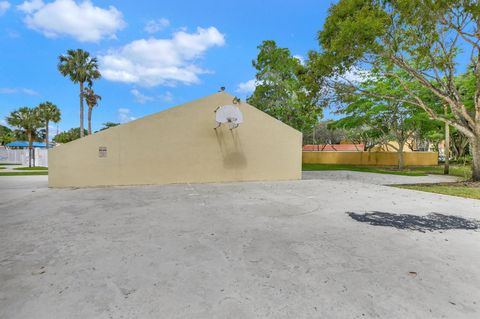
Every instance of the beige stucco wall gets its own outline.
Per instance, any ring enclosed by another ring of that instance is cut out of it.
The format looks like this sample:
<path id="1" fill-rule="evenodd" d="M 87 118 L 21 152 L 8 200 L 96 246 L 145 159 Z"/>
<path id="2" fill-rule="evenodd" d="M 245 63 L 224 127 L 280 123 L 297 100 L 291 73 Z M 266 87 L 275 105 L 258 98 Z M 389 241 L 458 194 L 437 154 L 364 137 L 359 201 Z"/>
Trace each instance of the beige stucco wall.
<path id="1" fill-rule="evenodd" d="M 399 144 L 399 143 L 395 141 L 391 141 L 386 144 L 372 147 L 369 151 L 372 152 L 398 152 Z M 409 146 L 409 143 L 405 143 L 403 149 L 405 153 L 413 152 Z"/>
<path id="2" fill-rule="evenodd" d="M 220 105 L 232 104 L 233 96 L 222 92 L 136 120 L 54 148 L 49 151 L 49 187 L 75 187 L 119 185 L 185 183 L 267 180 L 289 180 L 301 178 L 302 144 L 302 137 L 301 133 L 244 102 L 238 105 L 244 116 L 244 123 L 234 130 L 230 130 L 224 125 L 215 131 L 214 110 Z M 107 147 L 107 156 L 103 158 L 99 157 L 99 147 Z"/>
<path id="3" fill-rule="evenodd" d="M 308 164 L 336 164 L 359 165 L 388 166 L 393 166 L 398 165 L 398 153 L 392 152 L 331 152 L 305 151 L 303 154 L 303 163 Z M 434 152 L 404 152 L 404 166 L 431 166 L 438 165 L 438 153 Z"/>

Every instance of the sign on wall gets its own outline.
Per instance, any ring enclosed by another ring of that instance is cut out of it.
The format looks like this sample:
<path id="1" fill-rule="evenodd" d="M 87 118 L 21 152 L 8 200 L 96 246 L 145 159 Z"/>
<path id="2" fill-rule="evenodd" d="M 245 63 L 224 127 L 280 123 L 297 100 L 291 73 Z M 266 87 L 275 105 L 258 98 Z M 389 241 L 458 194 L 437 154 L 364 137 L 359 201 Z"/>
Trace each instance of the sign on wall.
<path id="1" fill-rule="evenodd" d="M 106 158 L 107 156 L 107 147 L 103 146 L 99 146 L 99 157 L 102 158 Z"/>

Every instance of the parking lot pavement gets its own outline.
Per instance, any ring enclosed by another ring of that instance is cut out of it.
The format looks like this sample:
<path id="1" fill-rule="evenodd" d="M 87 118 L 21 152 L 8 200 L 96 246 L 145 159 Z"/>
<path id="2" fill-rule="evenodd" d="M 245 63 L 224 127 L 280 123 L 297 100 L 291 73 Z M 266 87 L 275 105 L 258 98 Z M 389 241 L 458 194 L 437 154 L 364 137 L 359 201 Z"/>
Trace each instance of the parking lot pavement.
<path id="1" fill-rule="evenodd" d="M 28 201 L 28 196 L 32 195 L 32 193 L 39 192 L 43 192 L 48 190 L 48 176 L 42 175 L 30 175 L 32 176 L 27 175 L 25 176 L 0 176 L 0 203 L 4 203 L 14 201 L 14 200 L 21 201 L 22 198 L 27 196 L 26 201 Z"/>
<path id="2" fill-rule="evenodd" d="M 336 178 L 295 181 L 70 189 L 47 189 L 45 176 L 0 178 L 0 318 L 399 318 L 480 318 L 480 232 L 472 229 L 421 231 L 385 226 L 375 226 L 352 217 L 367 212 L 429 216 L 433 213 L 480 220 L 480 201 L 401 189 L 346 179 Z"/>

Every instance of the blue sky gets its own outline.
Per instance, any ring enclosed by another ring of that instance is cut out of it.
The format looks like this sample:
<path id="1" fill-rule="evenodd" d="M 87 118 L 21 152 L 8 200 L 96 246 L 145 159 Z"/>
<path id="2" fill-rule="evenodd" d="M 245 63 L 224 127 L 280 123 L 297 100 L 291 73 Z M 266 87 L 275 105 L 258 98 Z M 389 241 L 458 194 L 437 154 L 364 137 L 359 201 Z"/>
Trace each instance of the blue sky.
<path id="1" fill-rule="evenodd" d="M 62 0 L 0 1 L 0 124 L 4 124 L 4 117 L 20 106 L 34 106 L 48 99 L 58 105 L 62 112 L 62 120 L 58 127 L 60 131 L 78 126 L 78 87 L 57 72 L 57 57 L 68 49 L 82 48 L 100 59 L 103 78 L 95 83 L 95 89 L 103 98 L 93 114 L 93 128 L 98 130 L 105 121 L 121 122 L 137 118 L 216 92 L 223 85 L 229 92 L 244 98 L 248 93 L 248 81 L 254 79 L 255 71 L 250 63 L 257 55 L 257 47 L 263 40 L 272 39 L 280 46 L 289 48 L 294 55 L 305 56 L 310 49 L 318 49 L 316 34 L 322 25 L 331 2 L 318 0 L 276 1 L 185 1 L 106 1 L 100 0 L 84 1 Z"/>

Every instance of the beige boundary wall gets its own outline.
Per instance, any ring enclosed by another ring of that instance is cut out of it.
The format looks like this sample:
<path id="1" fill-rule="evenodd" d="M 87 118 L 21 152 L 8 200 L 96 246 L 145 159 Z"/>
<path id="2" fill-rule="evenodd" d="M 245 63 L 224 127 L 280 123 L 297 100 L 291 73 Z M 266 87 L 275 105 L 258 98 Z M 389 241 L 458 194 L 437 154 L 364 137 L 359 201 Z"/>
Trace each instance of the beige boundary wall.
<path id="1" fill-rule="evenodd" d="M 224 125 L 215 131 L 214 110 L 220 105 L 232 104 L 233 96 L 221 92 L 106 130 L 54 148 L 49 151 L 49 187 L 81 187 L 115 185 L 220 182 L 233 181 L 276 180 L 292 180 L 301 178 L 302 144 L 302 134 L 296 130 L 245 103 L 238 105 L 244 116 L 244 123 L 234 130 L 230 130 Z"/>
<path id="2" fill-rule="evenodd" d="M 341 164 L 362 165 L 385 166 L 393 166 L 398 165 L 398 154 L 395 152 L 320 152 L 307 152 L 303 152 L 303 163 L 308 164 Z M 404 166 L 429 166 L 438 165 L 438 153 L 434 152 L 404 152 Z"/>

